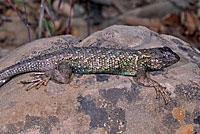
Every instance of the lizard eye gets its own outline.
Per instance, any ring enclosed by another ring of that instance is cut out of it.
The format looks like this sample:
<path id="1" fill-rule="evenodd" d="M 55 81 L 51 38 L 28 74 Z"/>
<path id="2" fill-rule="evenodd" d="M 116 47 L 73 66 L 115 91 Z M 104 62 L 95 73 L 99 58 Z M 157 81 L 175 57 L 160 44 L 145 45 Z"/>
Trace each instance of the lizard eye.
<path id="1" fill-rule="evenodd" d="M 164 56 L 168 61 L 170 58 L 168 54 L 164 54 Z"/>

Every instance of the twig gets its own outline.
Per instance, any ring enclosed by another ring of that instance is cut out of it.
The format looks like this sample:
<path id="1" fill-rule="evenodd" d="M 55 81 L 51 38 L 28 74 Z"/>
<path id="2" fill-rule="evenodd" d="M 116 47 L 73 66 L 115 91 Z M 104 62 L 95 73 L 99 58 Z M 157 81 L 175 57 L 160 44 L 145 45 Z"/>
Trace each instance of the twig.
<path id="1" fill-rule="evenodd" d="M 88 35 L 90 35 L 90 20 L 89 7 L 90 5 L 89 0 L 86 1 L 86 5 L 87 19 L 87 25 Z"/>
<path id="2" fill-rule="evenodd" d="M 49 36 L 53 36 L 52 35 L 50 31 L 48 21 L 44 18 L 43 17 L 43 21 L 45 29 L 46 29 Z"/>
<path id="3" fill-rule="evenodd" d="M 39 29 L 38 38 L 41 38 L 42 32 L 43 26 L 42 28 L 44 14 L 44 6 L 45 8 L 44 4 L 44 0 L 42 0 L 41 3 L 40 14 L 39 25 Z"/>
<path id="4" fill-rule="evenodd" d="M 53 27 L 54 33 L 52 34 L 55 34 L 55 23 L 53 19 L 53 14 L 52 13 L 47 6 L 45 6 L 45 10 L 50 18 L 51 22 L 53 23 Z M 51 30 L 52 30 L 52 29 L 51 28 Z"/>
<path id="5" fill-rule="evenodd" d="M 68 26 L 67 27 L 66 34 L 69 34 L 71 25 L 71 17 L 72 5 L 72 0 L 70 0 L 70 13 L 68 21 Z"/>
<path id="6" fill-rule="evenodd" d="M 56 17 L 58 16 L 58 12 L 60 9 L 60 5 L 61 7 L 62 0 L 59 0 L 59 1 L 56 12 Z"/>
<path id="7" fill-rule="evenodd" d="M 24 24 L 26 27 L 28 31 L 29 40 L 31 41 L 30 30 L 30 28 L 27 22 L 28 22 L 26 11 L 25 2 L 24 3 L 24 7 L 26 18 L 26 20 L 24 20 L 18 11 L 15 6 L 12 2 L 11 0 L 8 0 L 9 3 L 15 11 L 20 19 Z"/>
<path id="8" fill-rule="evenodd" d="M 28 32 L 29 39 L 30 43 L 32 40 L 30 31 L 30 27 L 29 27 L 27 14 L 26 9 L 26 5 L 25 0 L 23 0 L 24 4 L 24 7 L 25 19 L 26 24 L 25 24 L 27 28 Z"/>

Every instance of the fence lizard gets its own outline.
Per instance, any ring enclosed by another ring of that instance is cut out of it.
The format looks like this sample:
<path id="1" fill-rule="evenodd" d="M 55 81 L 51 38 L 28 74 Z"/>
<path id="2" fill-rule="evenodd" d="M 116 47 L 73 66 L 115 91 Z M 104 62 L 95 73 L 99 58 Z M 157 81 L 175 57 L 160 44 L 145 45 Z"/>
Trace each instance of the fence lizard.
<path id="1" fill-rule="evenodd" d="M 99 73 L 119 75 L 131 76 L 135 77 L 135 81 L 139 84 L 148 87 L 154 87 L 156 92 L 156 98 L 162 96 L 166 104 L 170 98 L 170 92 L 166 90 L 166 87 L 161 86 L 159 83 L 151 79 L 146 76 L 146 72 L 154 70 L 158 70 L 169 66 L 179 61 L 180 57 L 169 48 L 165 47 L 145 49 L 136 50 L 124 49 L 110 49 L 106 48 L 86 47 L 74 47 L 72 48 L 64 49 L 51 53 L 34 57 L 30 59 L 25 60 L 16 64 L 6 68 L 0 72 L 0 85 L 2 85 L 14 76 L 20 74 L 30 72 L 40 72 L 41 75 L 36 75 L 32 82 L 35 87 L 46 83 L 50 78 L 60 83 L 68 83 L 72 73 L 93 74 Z"/>

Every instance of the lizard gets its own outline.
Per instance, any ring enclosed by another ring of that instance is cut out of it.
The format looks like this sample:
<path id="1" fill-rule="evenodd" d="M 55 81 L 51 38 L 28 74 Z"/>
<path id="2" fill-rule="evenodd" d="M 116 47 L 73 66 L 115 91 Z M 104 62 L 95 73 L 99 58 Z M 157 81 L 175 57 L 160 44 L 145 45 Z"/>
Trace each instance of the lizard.
<path id="1" fill-rule="evenodd" d="M 156 94 L 156 98 L 162 97 L 167 105 L 170 98 L 170 92 L 164 87 L 154 80 L 148 77 L 146 73 L 150 71 L 154 71 L 162 69 L 172 65 L 179 61 L 180 57 L 168 47 L 160 47 L 154 48 L 133 50 L 131 49 L 100 48 L 94 47 L 75 47 L 63 49 L 61 50 L 27 59 L 23 61 L 19 62 L 0 71 L 0 87 L 13 77 L 20 74 L 31 72 L 36 72 L 35 77 L 32 81 L 21 81 L 21 83 L 34 83 L 33 86 L 37 86 L 46 85 L 49 79 L 52 79 L 59 83 L 65 84 L 70 82 L 70 79 L 73 73 L 90 74 L 108 74 L 119 75 L 132 76 L 136 82 L 140 85 L 147 87 L 154 87 Z"/>

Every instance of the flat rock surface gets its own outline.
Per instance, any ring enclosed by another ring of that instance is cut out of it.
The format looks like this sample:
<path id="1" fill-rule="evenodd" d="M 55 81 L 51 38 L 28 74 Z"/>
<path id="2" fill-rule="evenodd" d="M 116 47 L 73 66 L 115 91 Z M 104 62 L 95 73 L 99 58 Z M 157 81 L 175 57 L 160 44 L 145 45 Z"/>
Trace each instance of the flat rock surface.
<path id="1" fill-rule="evenodd" d="M 75 46 L 89 46 L 113 48 L 123 48 L 136 49 L 158 47 L 163 46 L 167 46 L 177 53 L 181 58 L 178 63 L 163 70 L 153 72 L 149 72 L 149 76 L 167 88 L 172 94 L 172 99 L 166 106 L 162 99 L 155 99 L 155 92 L 153 88 L 145 87 L 136 84 L 131 77 L 115 75 L 99 74 L 84 75 L 76 74 L 70 84 L 60 84 L 50 81 L 47 86 L 42 86 L 39 90 L 33 89 L 29 91 L 25 91 L 25 86 L 18 83 L 23 80 L 31 79 L 30 73 L 25 74 L 14 77 L 0 88 L 0 133 L 6 134 L 23 133 L 30 134 L 34 133 L 41 134 L 118 134 L 185 134 L 200 133 L 200 52 L 185 42 L 175 37 L 166 35 L 160 35 L 144 27 L 122 26 L 112 26 L 95 33 L 81 41 L 77 38 L 73 36 L 61 36 L 37 40 L 27 44 L 13 51 L 8 55 L 0 60 L 0 70 L 20 61 L 40 54 L 47 53 L 60 49 Z"/>

